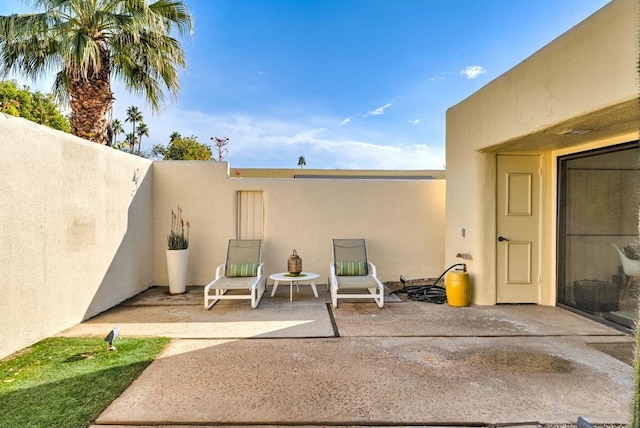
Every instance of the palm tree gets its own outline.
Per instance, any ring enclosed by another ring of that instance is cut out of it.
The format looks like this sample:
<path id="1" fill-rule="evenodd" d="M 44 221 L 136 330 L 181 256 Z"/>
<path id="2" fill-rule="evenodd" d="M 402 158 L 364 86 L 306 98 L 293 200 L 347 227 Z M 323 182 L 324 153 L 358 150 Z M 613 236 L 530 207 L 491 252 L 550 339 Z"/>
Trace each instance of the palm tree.
<path id="1" fill-rule="evenodd" d="M 181 134 L 179 132 L 175 131 L 170 134 L 170 143 L 174 142 L 174 141 L 179 139 L 181 138 Z"/>
<path id="2" fill-rule="evenodd" d="M 134 133 L 127 133 L 125 137 L 125 141 L 128 143 L 129 147 L 130 153 L 134 153 L 134 150 L 136 142 L 136 137 Z"/>
<path id="3" fill-rule="evenodd" d="M 122 133 L 124 133 L 124 129 L 119 119 L 114 119 L 111 123 L 111 129 L 113 137 L 112 145 L 115 146 L 117 141 L 117 136 Z"/>
<path id="4" fill-rule="evenodd" d="M 153 111 L 157 111 L 165 98 L 164 87 L 174 98 L 179 88 L 178 69 L 185 68 L 184 53 L 178 41 L 170 36 L 174 34 L 184 35 L 192 30 L 193 22 L 187 7 L 181 0 L 157 0 L 150 4 L 145 0 L 33 0 L 34 6 L 43 12 L 0 16 L 0 76 L 15 73 L 34 79 L 52 70 L 57 71 L 53 91 L 60 102 L 70 103 L 72 134 L 103 144 L 107 143 L 107 114 L 114 100 L 111 88 L 111 77 L 119 78 L 132 92 L 144 94 Z"/>
<path id="5" fill-rule="evenodd" d="M 141 152 L 141 144 L 142 136 L 150 137 L 149 136 L 149 131 L 147 126 L 145 123 L 141 122 L 138 126 L 136 130 L 136 133 L 139 139 L 138 140 L 138 154 L 142 153 Z"/>
<path id="6" fill-rule="evenodd" d="M 142 122 L 143 120 L 143 116 L 138 107 L 134 106 L 129 106 L 126 113 L 127 115 L 125 122 L 132 122 L 132 133 L 135 137 L 136 131 L 136 123 L 138 122 Z"/>
<path id="7" fill-rule="evenodd" d="M 306 160 L 304 156 L 300 156 L 298 160 L 298 166 L 302 169 L 305 165 L 306 167 Z"/>

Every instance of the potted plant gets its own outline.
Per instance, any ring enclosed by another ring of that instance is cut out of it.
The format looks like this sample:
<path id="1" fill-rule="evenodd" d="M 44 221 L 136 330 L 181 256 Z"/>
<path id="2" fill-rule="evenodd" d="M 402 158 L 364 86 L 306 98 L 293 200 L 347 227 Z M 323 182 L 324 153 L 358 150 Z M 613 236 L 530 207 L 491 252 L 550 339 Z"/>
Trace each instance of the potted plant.
<path id="1" fill-rule="evenodd" d="M 168 248 L 166 252 L 169 282 L 169 292 L 172 294 L 180 294 L 186 292 L 186 283 L 188 256 L 189 235 L 190 223 L 182 218 L 182 209 L 178 204 L 177 212 L 172 209 L 171 216 L 171 231 L 167 238 Z"/>

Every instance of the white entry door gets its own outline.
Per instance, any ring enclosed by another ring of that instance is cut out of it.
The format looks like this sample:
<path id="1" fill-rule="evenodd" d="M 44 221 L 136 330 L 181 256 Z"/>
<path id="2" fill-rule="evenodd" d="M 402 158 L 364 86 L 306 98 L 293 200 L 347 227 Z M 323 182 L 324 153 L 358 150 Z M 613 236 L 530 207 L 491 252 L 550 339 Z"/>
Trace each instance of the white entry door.
<path id="1" fill-rule="evenodd" d="M 540 244 L 540 156 L 497 155 L 497 303 L 539 303 L 540 282 L 539 276 Z"/>

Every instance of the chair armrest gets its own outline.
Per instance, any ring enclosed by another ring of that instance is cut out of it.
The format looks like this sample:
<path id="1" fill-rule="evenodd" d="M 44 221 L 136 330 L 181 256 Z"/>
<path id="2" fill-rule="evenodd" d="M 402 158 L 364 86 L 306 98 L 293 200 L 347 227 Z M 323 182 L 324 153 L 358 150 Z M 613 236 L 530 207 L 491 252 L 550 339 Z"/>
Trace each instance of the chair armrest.
<path id="1" fill-rule="evenodd" d="M 370 269 L 369 276 L 373 276 L 373 277 L 376 281 L 378 285 L 378 287 L 381 291 L 381 293 L 384 289 L 384 286 L 381 281 L 377 278 L 377 274 L 376 267 L 373 263 L 369 262 L 368 262 Z"/>
<path id="2" fill-rule="evenodd" d="M 330 263 L 330 275 L 332 276 L 336 276 L 336 270 L 335 265 L 332 261 L 332 263 Z"/>
<path id="3" fill-rule="evenodd" d="M 257 277 L 260 278 L 264 276 L 264 263 L 260 263 L 258 266 L 257 273 Z"/>
<path id="4" fill-rule="evenodd" d="M 375 277 L 377 277 L 377 274 L 376 267 L 372 262 L 368 262 L 369 268 L 370 268 L 369 273 L 369 275 L 371 275 Z"/>
<path id="5" fill-rule="evenodd" d="M 335 263 L 331 262 L 330 265 L 330 273 L 329 282 L 331 282 L 327 285 L 329 286 L 333 289 L 337 290 L 338 285 L 337 284 L 337 279 L 336 272 Z"/>
<path id="6" fill-rule="evenodd" d="M 205 286 L 204 289 L 205 294 L 209 292 L 214 283 L 220 278 L 224 272 L 225 263 L 216 268 L 216 275 L 215 279 Z"/>
<path id="7" fill-rule="evenodd" d="M 216 268 L 216 275 L 215 279 L 218 279 L 224 275 L 224 269 L 226 265 L 227 264 L 222 264 Z"/>

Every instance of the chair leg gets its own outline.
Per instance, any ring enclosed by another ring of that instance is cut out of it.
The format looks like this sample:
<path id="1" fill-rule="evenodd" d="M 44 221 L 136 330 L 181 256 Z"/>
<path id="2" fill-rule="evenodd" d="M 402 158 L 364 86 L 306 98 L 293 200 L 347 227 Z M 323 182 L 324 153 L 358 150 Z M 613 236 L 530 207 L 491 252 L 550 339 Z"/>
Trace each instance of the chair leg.
<path id="1" fill-rule="evenodd" d="M 220 299 L 215 298 L 215 296 L 219 294 L 215 293 L 213 297 L 208 295 L 205 296 L 205 301 L 204 305 L 207 310 L 211 309 Z"/>
<path id="2" fill-rule="evenodd" d="M 213 296 L 208 293 L 212 290 L 206 290 L 205 288 L 204 293 L 204 308 L 207 310 L 211 309 L 219 300 L 214 297 L 218 295 L 218 290 L 214 290 L 214 292 Z"/>
<path id="3" fill-rule="evenodd" d="M 373 298 L 379 308 L 383 308 L 384 304 L 384 291 L 383 289 L 375 288 L 369 288 L 368 290 L 373 296 Z"/>
<path id="4" fill-rule="evenodd" d="M 385 296 L 381 295 L 377 298 L 374 298 L 375 301 L 379 308 L 383 308 L 384 306 L 384 297 Z"/>
<path id="5" fill-rule="evenodd" d="M 252 309 L 256 309 L 266 289 L 266 279 L 262 279 L 264 280 L 259 281 L 255 288 L 252 290 L 251 295 L 251 305 Z"/>

